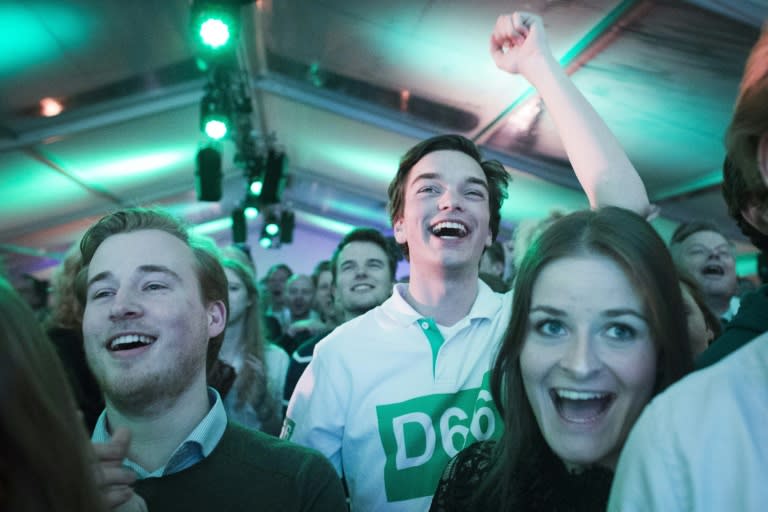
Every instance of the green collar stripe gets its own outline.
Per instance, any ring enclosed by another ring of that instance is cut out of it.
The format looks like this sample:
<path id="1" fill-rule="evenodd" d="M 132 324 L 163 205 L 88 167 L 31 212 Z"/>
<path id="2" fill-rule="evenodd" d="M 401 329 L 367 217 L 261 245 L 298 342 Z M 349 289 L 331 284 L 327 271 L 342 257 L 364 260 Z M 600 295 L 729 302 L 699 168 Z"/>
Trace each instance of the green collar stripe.
<path id="1" fill-rule="evenodd" d="M 428 317 L 418 319 L 418 325 L 426 337 L 432 350 L 432 360 L 433 380 L 435 377 L 436 361 L 438 354 L 440 348 L 445 341 L 434 320 L 434 319 Z"/>

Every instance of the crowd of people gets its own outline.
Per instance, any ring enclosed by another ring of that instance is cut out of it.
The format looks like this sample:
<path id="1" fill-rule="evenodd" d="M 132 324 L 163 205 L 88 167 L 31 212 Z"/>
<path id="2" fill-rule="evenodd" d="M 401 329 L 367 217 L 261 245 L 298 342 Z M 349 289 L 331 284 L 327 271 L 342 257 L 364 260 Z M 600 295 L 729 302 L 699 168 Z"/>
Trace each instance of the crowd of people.
<path id="1" fill-rule="evenodd" d="M 91 226 L 53 275 L 50 316 L 43 323 L 5 279 L 0 279 L 1 425 L 6 447 L 0 457 L 0 510 L 148 511 L 204 510 L 356 511 L 761 510 L 768 495 L 768 284 L 740 297 L 732 245 L 717 227 L 704 221 L 680 225 L 667 245 L 647 220 L 655 214 L 642 181 L 615 137 L 552 56 L 541 18 L 526 12 L 500 16 L 491 34 L 491 56 L 500 70 L 527 78 L 545 103 L 591 209 L 551 215 L 520 230 L 513 241 L 497 241 L 510 176 L 499 162 L 484 159 L 475 144 L 461 135 L 439 135 L 418 143 L 404 154 L 387 191 L 394 241 L 369 226 L 354 229 L 307 275 L 280 264 L 269 268 L 261 279 L 247 246 L 217 247 L 212 241 L 192 234 L 184 222 L 157 208 L 130 208 L 110 213 Z M 760 251 L 768 251 L 768 32 L 752 50 L 727 136 L 723 191 L 731 215 Z M 409 279 L 397 281 L 397 263 L 403 257 L 409 261 Z"/>

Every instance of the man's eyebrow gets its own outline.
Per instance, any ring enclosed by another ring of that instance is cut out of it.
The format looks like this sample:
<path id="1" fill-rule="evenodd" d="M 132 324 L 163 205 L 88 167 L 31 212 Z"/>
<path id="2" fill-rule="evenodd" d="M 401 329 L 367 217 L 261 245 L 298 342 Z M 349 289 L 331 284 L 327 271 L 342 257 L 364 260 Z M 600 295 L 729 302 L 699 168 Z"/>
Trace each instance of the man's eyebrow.
<path id="1" fill-rule="evenodd" d="M 112 273 L 109 271 L 104 271 L 97 274 L 88 280 L 87 284 L 87 288 L 90 288 L 95 282 L 105 280 L 111 277 Z"/>
<path id="2" fill-rule="evenodd" d="M 182 281 L 181 277 L 176 272 L 165 266 L 161 265 L 147 264 L 149 265 L 145 265 L 139 266 L 138 271 L 144 274 L 153 273 L 160 273 L 165 274 L 177 281 Z"/>
<path id="3" fill-rule="evenodd" d="M 441 179 L 442 177 L 439 173 L 431 172 L 426 172 L 421 174 L 414 177 L 412 183 L 422 180 Z M 479 185 L 488 190 L 488 185 L 483 179 L 476 177 L 472 176 L 466 179 L 467 184 Z"/>
<path id="4" fill-rule="evenodd" d="M 161 273 L 167 275 L 177 281 L 182 281 L 181 277 L 174 271 L 167 267 L 160 265 L 148 264 L 150 265 L 143 265 L 138 268 L 138 271 L 143 274 L 156 273 Z M 108 271 L 103 271 L 97 274 L 87 281 L 87 287 L 89 288 L 96 282 L 108 279 L 112 277 L 113 273 L 107 270 Z"/>

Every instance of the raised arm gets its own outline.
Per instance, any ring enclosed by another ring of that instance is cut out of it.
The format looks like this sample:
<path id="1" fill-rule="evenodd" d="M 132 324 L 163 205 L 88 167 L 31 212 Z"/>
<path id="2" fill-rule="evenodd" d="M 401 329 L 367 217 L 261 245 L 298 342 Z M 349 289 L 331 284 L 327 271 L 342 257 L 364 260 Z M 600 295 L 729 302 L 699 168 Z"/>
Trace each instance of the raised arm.
<path id="1" fill-rule="evenodd" d="M 651 210 L 644 184 L 618 141 L 602 119 L 574 84 L 553 56 L 547 41 L 541 18 L 530 13 L 516 12 L 511 14 L 499 16 L 490 39 L 490 52 L 498 68 L 513 74 L 521 74 L 536 88 L 557 128 L 571 164 L 592 208 L 607 206 L 619 206 L 633 211 L 645 217 L 649 215 Z"/>

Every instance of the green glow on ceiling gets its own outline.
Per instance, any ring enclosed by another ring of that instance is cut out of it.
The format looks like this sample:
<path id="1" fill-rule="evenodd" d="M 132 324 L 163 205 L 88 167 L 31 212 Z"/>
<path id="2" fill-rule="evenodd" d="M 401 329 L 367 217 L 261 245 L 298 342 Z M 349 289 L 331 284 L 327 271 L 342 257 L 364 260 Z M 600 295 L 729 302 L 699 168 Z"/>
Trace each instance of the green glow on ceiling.
<path id="1" fill-rule="evenodd" d="M 297 210 L 296 215 L 305 223 L 324 230 L 335 233 L 342 236 L 355 229 L 355 226 L 328 218 L 306 212 L 298 212 Z"/>
<path id="2" fill-rule="evenodd" d="M 78 177 L 87 181 L 97 181 L 101 184 L 108 183 L 120 178 L 138 177 L 190 160 L 192 151 L 188 148 L 173 150 L 161 151 L 134 157 L 116 159 L 104 162 L 96 162 L 77 172 Z"/>
<path id="3" fill-rule="evenodd" d="M 197 235 L 208 235 L 226 230 L 230 230 L 232 226 L 232 220 L 230 216 L 229 216 L 217 219 L 196 225 L 190 228 L 191 232 Z"/>
<path id="4" fill-rule="evenodd" d="M 9 75 L 30 68 L 39 68 L 60 58 L 63 51 L 81 47 L 88 42 L 91 31 L 91 20 L 81 11 L 65 3 L 49 3 L 30 6 L 24 2 L 12 4 L 0 5 L 0 54 L 0 76 Z"/>
<path id="5" fill-rule="evenodd" d="M 361 174 L 369 178 L 375 178 L 384 183 L 388 184 L 395 174 L 398 167 L 398 161 L 399 155 L 395 155 L 376 153 L 372 147 L 367 147 L 363 149 L 355 149 L 338 147 L 324 148 L 322 152 L 331 162 L 345 169 L 349 168 L 354 169 L 356 174 Z"/>

